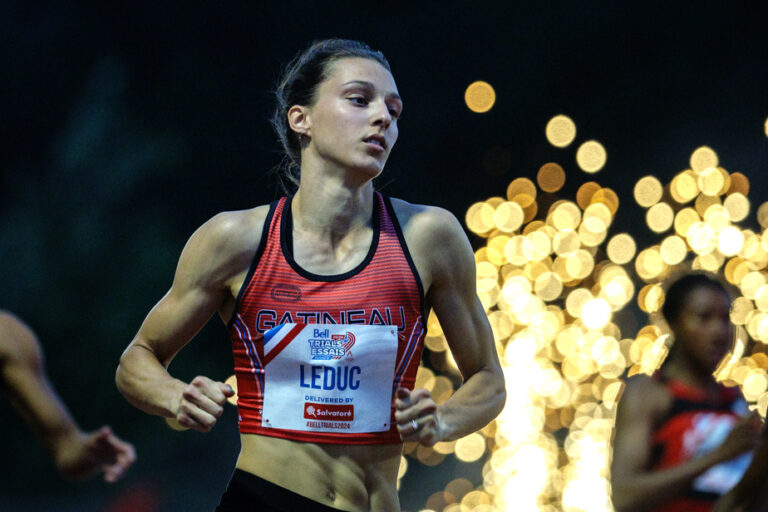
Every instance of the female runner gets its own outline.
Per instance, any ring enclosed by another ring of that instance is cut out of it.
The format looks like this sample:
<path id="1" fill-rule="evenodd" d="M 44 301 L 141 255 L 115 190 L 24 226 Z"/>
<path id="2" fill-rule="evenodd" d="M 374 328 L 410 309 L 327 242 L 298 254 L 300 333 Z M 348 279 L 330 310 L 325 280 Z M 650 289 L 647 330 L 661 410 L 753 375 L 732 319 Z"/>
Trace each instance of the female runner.
<path id="1" fill-rule="evenodd" d="M 619 512 L 709 512 L 720 497 L 736 484 L 743 475 L 749 460 L 739 456 L 754 449 L 759 439 L 760 419 L 754 414 L 745 416 L 747 405 L 736 388 L 728 388 L 716 382 L 712 374 L 731 345 L 730 298 L 724 286 L 718 281 L 704 274 L 688 274 L 675 281 L 668 289 L 662 312 L 676 340 L 666 360 L 654 376 L 637 375 L 629 379 L 618 408 L 612 467 L 613 504 Z M 756 466 L 749 474 L 762 474 L 765 470 Z"/>
<path id="2" fill-rule="evenodd" d="M 201 375 L 187 383 L 170 376 L 166 370 L 173 357 L 217 311 L 230 330 L 237 381 L 241 449 L 234 474 L 217 510 L 298 510 L 399 511 L 396 481 L 404 440 L 428 445 L 460 438 L 483 427 L 499 413 L 505 401 L 504 381 L 487 318 L 476 294 L 473 252 L 458 221 L 445 210 L 386 197 L 375 191 L 371 180 L 380 175 L 398 136 L 398 119 L 404 107 L 385 57 L 362 43 L 335 39 L 313 43 L 289 65 L 277 90 L 277 106 L 273 123 L 295 171 L 296 194 L 250 210 L 220 213 L 204 224 L 190 238 L 181 255 L 171 289 L 150 312 L 122 356 L 115 381 L 129 402 L 149 413 L 176 418 L 181 425 L 206 433 L 214 426 L 232 389 Z M 437 406 L 427 389 L 413 389 L 424 338 L 426 315 L 434 309 L 464 381 L 449 400 Z"/>

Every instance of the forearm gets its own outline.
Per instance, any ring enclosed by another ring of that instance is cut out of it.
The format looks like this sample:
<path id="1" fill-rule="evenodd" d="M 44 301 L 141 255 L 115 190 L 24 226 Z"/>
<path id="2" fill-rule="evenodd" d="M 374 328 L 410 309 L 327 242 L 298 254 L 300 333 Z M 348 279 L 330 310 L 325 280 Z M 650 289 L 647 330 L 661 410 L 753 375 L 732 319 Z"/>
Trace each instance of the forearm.
<path id="1" fill-rule="evenodd" d="M 126 350 L 121 357 L 116 374 L 116 385 L 125 398 L 134 406 L 148 413 L 168 417 L 176 416 L 181 393 L 186 383 L 169 375 L 166 369 L 151 350 L 143 345 L 134 342 Z"/>
<path id="2" fill-rule="evenodd" d="M 713 452 L 668 469 L 646 472 L 631 473 L 621 476 L 615 474 L 612 483 L 612 494 L 613 504 L 618 512 L 638 512 L 655 510 L 658 505 L 684 493 L 691 485 L 693 480 L 713 466 L 723 461 Z"/>
<path id="3" fill-rule="evenodd" d="M 48 452 L 57 461 L 61 458 L 61 454 L 80 439 L 80 430 L 69 411 L 49 382 L 41 366 L 33 369 L 25 365 L 15 365 L 7 369 L 4 379 L 11 404 L 30 427 Z"/>
<path id="4" fill-rule="evenodd" d="M 470 376 L 447 401 L 438 406 L 437 414 L 443 441 L 451 441 L 463 437 L 484 427 L 498 415 L 504 406 L 506 395 L 502 370 L 495 371 L 483 369 Z"/>

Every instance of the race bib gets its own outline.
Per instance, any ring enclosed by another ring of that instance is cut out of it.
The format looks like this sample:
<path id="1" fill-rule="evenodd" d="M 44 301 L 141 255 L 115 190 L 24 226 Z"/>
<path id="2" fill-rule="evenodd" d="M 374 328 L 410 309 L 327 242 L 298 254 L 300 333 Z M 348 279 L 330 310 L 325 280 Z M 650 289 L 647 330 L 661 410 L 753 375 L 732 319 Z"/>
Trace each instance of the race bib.
<path id="1" fill-rule="evenodd" d="M 262 423 L 263 427 L 315 432 L 363 433 L 385 431 L 390 427 L 392 387 L 398 340 L 396 327 L 379 325 L 305 324 L 288 323 L 279 325 L 264 334 L 264 354 L 265 378 Z"/>
<path id="2" fill-rule="evenodd" d="M 694 418 L 691 430 L 684 435 L 684 447 L 696 457 L 701 456 L 714 450 L 723 443 L 738 420 L 736 417 L 722 415 L 714 413 L 701 413 Z M 723 495 L 736 485 L 746 471 L 752 459 L 752 453 L 746 453 L 738 457 L 713 466 L 694 480 L 693 489 L 700 491 Z"/>

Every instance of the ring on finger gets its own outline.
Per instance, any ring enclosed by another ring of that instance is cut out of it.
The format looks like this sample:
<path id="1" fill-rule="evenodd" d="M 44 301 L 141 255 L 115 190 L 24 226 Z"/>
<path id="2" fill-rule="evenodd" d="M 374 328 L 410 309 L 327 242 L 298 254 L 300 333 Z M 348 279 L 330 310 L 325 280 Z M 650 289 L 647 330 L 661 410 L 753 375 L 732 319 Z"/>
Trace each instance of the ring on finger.
<path id="1" fill-rule="evenodd" d="M 410 424 L 411 424 L 414 434 L 418 429 L 418 424 L 416 419 L 412 419 Z"/>

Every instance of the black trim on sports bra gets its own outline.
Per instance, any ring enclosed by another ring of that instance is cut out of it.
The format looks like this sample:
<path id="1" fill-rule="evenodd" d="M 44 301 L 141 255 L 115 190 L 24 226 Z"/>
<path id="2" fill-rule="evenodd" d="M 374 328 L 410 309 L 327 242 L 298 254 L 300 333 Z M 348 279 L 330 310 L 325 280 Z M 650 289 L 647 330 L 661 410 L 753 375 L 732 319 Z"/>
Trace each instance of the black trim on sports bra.
<path id="1" fill-rule="evenodd" d="M 386 209 L 391 220 L 405 258 L 411 270 L 418 287 L 420 298 L 420 309 L 424 323 L 425 329 L 427 320 L 426 309 L 426 302 L 425 293 L 422 281 L 413 260 L 405 240 L 399 220 L 395 212 L 389 196 L 382 195 Z"/>
<path id="2" fill-rule="evenodd" d="M 293 196 L 286 199 L 282 212 L 280 231 L 280 243 L 284 257 L 293 270 L 303 277 L 311 281 L 333 282 L 340 281 L 350 278 L 362 271 L 371 261 L 376 251 L 379 240 L 380 229 L 379 208 L 381 199 L 379 193 L 374 193 L 375 200 L 372 219 L 373 233 L 371 244 L 368 253 L 361 263 L 352 269 L 342 274 L 330 275 L 323 275 L 310 272 L 301 267 L 294 259 L 293 253 L 292 222 L 291 204 Z"/>
<path id="3" fill-rule="evenodd" d="M 272 221 L 279 199 L 270 203 L 268 213 L 265 219 L 259 244 L 244 280 L 237 295 L 233 310 L 232 315 L 226 325 L 229 330 L 236 317 L 241 299 L 251 280 L 266 246 Z"/>

